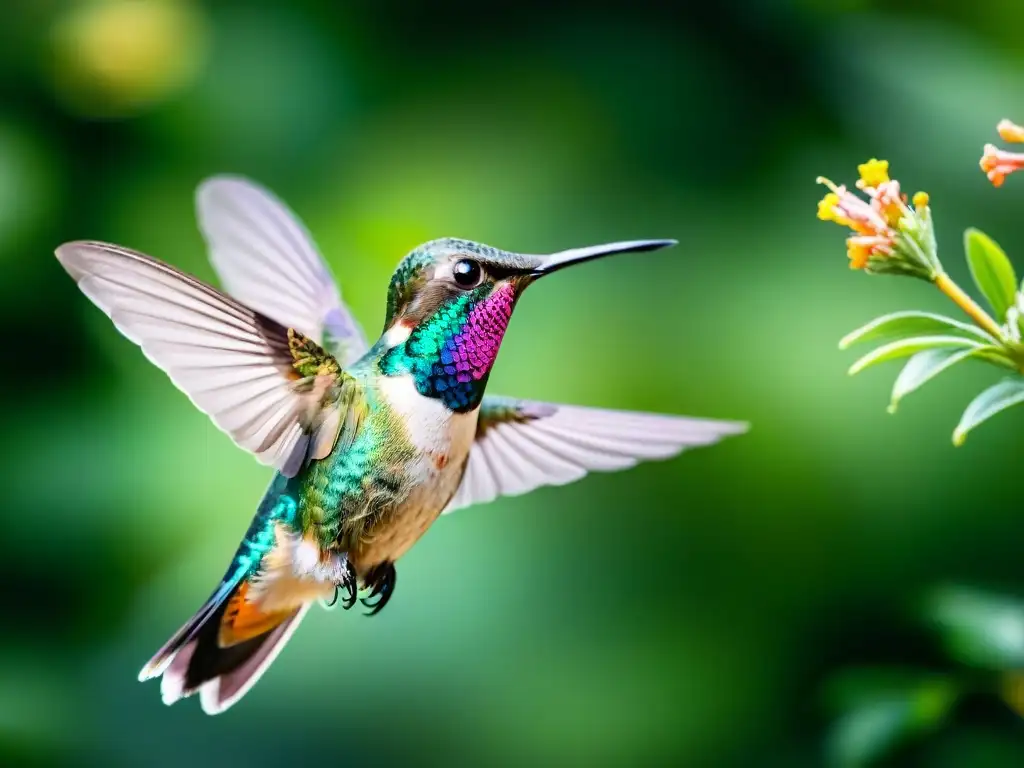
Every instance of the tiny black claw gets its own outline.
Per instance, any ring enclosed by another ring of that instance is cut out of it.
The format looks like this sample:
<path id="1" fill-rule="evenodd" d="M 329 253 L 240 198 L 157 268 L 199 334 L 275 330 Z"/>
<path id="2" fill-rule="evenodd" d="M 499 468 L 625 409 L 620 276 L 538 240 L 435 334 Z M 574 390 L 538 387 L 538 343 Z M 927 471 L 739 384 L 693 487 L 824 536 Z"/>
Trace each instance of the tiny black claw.
<path id="1" fill-rule="evenodd" d="M 396 582 L 396 571 L 392 563 L 384 563 L 374 568 L 366 580 L 371 587 L 371 592 L 367 597 L 361 598 L 361 603 L 370 610 L 364 615 L 371 616 L 376 615 L 389 601 L 393 593 Z M 377 598 L 374 602 L 373 598 Z"/>
<path id="2" fill-rule="evenodd" d="M 351 563 L 346 557 L 343 564 L 343 570 L 338 581 L 334 584 L 334 592 L 331 601 L 324 606 L 331 608 L 339 601 L 341 595 L 341 607 L 347 610 L 353 607 L 357 601 L 359 589 L 357 575 Z"/>
<path id="3" fill-rule="evenodd" d="M 343 609 L 348 610 L 354 606 L 356 601 L 356 590 L 355 590 L 346 584 L 346 595 L 342 603 Z"/>
<path id="4" fill-rule="evenodd" d="M 391 593 L 383 593 L 374 603 L 368 598 L 361 598 L 361 601 L 364 606 L 370 609 L 365 615 L 369 617 L 377 614 L 387 603 Z"/>
<path id="5" fill-rule="evenodd" d="M 346 590 L 346 594 L 342 606 L 346 610 L 351 608 L 356 604 L 358 593 L 358 585 L 356 573 L 350 561 L 346 559 L 345 570 L 341 586 Z"/>

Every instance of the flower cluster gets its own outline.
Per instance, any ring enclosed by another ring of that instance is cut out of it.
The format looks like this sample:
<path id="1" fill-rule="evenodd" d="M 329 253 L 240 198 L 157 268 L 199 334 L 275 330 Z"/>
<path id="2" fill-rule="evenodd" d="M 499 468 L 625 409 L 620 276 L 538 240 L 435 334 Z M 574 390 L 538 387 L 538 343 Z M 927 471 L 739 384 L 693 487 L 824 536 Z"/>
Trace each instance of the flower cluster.
<path id="1" fill-rule="evenodd" d="M 987 175 L 991 183 L 996 187 L 1001 187 L 1007 175 L 1024 168 L 1024 153 L 1016 153 L 1002 150 L 990 143 L 985 145 L 984 152 L 979 164 L 981 168 Z M 997 130 L 1001 138 L 1005 141 L 1013 143 L 1024 143 L 1024 128 L 1004 118 L 997 126 Z"/>
<path id="2" fill-rule="evenodd" d="M 830 189 L 818 205 L 818 218 L 850 228 L 854 233 L 846 241 L 850 267 L 873 273 L 897 273 L 932 279 L 936 271 L 927 193 L 916 193 L 910 206 L 897 181 L 889 177 L 888 161 L 873 159 L 858 166 L 860 177 L 856 184 L 863 197 L 820 176 L 817 181 Z"/>
<path id="3" fill-rule="evenodd" d="M 939 259 L 927 194 L 918 192 L 909 204 L 896 181 L 889 178 L 889 167 L 886 161 L 872 160 L 859 166 L 860 178 L 854 192 L 819 177 L 830 190 L 818 204 L 818 218 L 837 223 L 854 231 L 846 240 L 850 267 L 872 274 L 904 274 L 929 281 L 968 317 L 971 322 L 927 311 L 900 311 L 877 317 L 846 336 L 840 343 L 842 350 L 860 342 L 885 342 L 855 361 L 848 371 L 853 375 L 886 361 L 908 359 L 893 385 L 889 411 L 894 412 L 903 399 L 954 366 L 973 360 L 992 365 L 1012 375 L 982 391 L 965 409 L 953 433 L 953 443 L 960 446 L 972 430 L 1003 410 L 1024 402 L 1024 286 L 1019 281 L 1012 262 L 994 240 L 973 227 L 964 232 L 964 255 L 974 283 L 989 308 L 978 303 L 945 272 Z M 1001 185 L 1009 173 L 1024 169 L 1024 154 L 1008 153 L 988 144 L 980 165 L 995 186 Z M 1024 143 L 1024 128 L 1004 119 L 998 126 L 999 135 L 1006 141 Z"/>

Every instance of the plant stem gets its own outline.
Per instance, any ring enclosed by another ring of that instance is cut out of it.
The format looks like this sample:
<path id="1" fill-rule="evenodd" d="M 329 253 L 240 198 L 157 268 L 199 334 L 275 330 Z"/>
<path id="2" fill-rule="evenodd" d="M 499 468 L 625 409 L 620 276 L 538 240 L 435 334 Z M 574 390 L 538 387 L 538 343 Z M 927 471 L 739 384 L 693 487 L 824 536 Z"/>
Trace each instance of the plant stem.
<path id="1" fill-rule="evenodd" d="M 971 318 L 975 324 L 999 340 L 1003 340 L 1003 331 L 991 316 L 982 308 L 944 272 L 939 272 L 934 279 L 936 286 Z"/>

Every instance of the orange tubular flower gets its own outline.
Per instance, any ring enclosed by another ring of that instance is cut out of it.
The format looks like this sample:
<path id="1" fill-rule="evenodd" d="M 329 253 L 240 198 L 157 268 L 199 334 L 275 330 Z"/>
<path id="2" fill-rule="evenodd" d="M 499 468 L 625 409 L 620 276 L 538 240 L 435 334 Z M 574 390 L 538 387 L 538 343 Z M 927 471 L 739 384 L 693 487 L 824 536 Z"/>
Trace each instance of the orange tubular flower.
<path id="1" fill-rule="evenodd" d="M 998 188 L 1003 184 L 1007 175 L 1024 168 L 1024 153 L 1015 153 L 1000 149 L 992 144 L 985 144 L 984 152 L 979 164 L 981 169 L 985 173 L 992 184 Z M 1004 118 L 997 126 L 997 130 L 1001 138 L 1005 141 L 1013 143 L 1024 143 L 1024 128 Z"/>
<path id="2" fill-rule="evenodd" d="M 850 237 L 846 240 L 850 268 L 860 270 L 866 268 L 872 255 L 888 255 L 891 251 L 892 240 L 882 236 L 859 235 Z"/>
<path id="3" fill-rule="evenodd" d="M 981 169 L 986 173 L 989 180 L 997 188 L 1003 184 L 1007 175 L 1024 168 L 1024 154 L 1008 152 L 1000 149 L 991 144 L 985 144 L 984 153 L 979 164 Z"/>

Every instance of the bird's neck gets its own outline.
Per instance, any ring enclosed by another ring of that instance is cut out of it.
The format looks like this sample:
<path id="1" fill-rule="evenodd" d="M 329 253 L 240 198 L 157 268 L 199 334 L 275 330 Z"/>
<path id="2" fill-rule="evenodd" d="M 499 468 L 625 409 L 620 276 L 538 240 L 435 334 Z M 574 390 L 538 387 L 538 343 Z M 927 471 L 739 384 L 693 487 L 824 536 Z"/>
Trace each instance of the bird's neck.
<path id="1" fill-rule="evenodd" d="M 385 376 L 411 375 L 417 391 L 425 397 L 438 399 L 453 412 L 469 412 L 479 406 L 517 297 L 512 286 L 503 286 L 485 295 L 468 292 L 442 305 L 428 317 L 413 325 L 405 324 L 401 318 L 381 337 L 384 347 L 379 364 L 379 372 Z"/>

